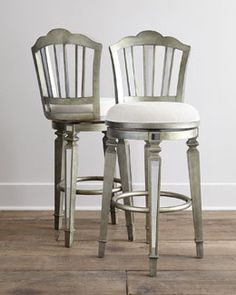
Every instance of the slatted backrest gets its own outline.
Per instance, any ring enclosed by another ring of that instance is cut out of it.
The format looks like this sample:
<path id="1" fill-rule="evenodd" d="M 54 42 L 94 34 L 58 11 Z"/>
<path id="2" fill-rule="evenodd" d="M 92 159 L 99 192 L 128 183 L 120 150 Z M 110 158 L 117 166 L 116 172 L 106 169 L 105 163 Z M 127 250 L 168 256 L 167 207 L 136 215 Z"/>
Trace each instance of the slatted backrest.
<path id="1" fill-rule="evenodd" d="M 174 101 L 183 102 L 183 91 L 185 71 L 190 49 L 190 46 L 184 44 L 172 37 L 167 36 L 163 36 L 157 32 L 153 31 L 144 31 L 135 36 L 126 37 L 121 40 L 110 47 L 111 58 L 112 62 L 114 77 L 116 98 L 117 102 L 136 101 Z"/>
<path id="2" fill-rule="evenodd" d="M 102 45 L 81 34 L 72 34 L 68 31 L 64 29 L 53 29 L 46 36 L 40 37 L 32 48 L 33 56 L 45 115 L 49 118 L 52 111 L 53 113 L 53 105 L 70 105 L 70 106 L 83 104 L 92 106 L 91 111 L 94 118 L 98 117 L 100 113 L 99 92 L 99 85 L 100 65 Z M 91 113 L 87 116 L 91 119 Z"/>

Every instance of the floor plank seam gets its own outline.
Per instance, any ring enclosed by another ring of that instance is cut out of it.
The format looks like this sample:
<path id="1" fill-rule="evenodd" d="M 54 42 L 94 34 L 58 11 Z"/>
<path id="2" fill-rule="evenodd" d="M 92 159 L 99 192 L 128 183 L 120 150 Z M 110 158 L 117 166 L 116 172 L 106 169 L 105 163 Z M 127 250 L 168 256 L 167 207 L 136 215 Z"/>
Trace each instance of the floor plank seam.
<path id="1" fill-rule="evenodd" d="M 15 269 L 7 270 L 3 269 L 5 270 L 0 270 L 0 274 L 2 272 L 6 273 L 4 272 L 82 272 L 80 273 L 87 272 L 95 272 L 114 273 L 118 272 L 120 273 L 125 272 L 126 275 L 124 276 L 127 277 L 129 276 L 126 274 L 128 271 L 141 272 L 146 271 L 144 270 L 124 270 L 120 269 L 114 270 L 104 270 L 90 269 L 80 270 L 76 270 L 70 269 L 72 270 L 52 269 L 43 270 L 39 269 Z"/>
<path id="2" fill-rule="evenodd" d="M 126 278 L 126 295 L 129 295 L 128 280 L 128 272 L 129 271 L 125 270 Z"/>

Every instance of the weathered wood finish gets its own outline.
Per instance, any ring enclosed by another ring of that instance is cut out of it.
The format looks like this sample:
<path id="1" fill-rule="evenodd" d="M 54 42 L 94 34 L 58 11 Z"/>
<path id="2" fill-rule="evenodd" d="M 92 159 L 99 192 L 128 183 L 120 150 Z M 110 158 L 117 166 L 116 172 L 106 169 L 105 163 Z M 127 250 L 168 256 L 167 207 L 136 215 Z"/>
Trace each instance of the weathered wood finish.
<path id="1" fill-rule="evenodd" d="M 77 171 L 78 155 L 78 147 L 77 143 L 79 138 L 76 133 L 74 126 L 72 126 L 72 130 L 68 131 L 65 139 L 67 143 L 64 150 L 65 156 L 64 170 L 65 176 L 65 247 L 71 247 L 73 243 L 74 233 L 75 232 L 74 223 L 75 218 L 74 217 L 76 198 Z"/>
<path id="2" fill-rule="evenodd" d="M 98 257 L 100 258 L 104 257 L 106 243 L 107 235 L 107 229 L 109 218 L 109 211 L 112 193 L 112 189 L 115 171 L 116 157 L 116 141 L 112 140 L 108 140 L 107 142 L 107 146 L 105 156 L 104 178 L 103 188 L 102 209 L 101 213 L 100 228 L 99 246 L 98 253 Z"/>
<path id="3" fill-rule="evenodd" d="M 77 294 L 102 295 L 107 294 L 122 295 L 133 294 L 138 295 L 153 294 L 216 295 L 235 295 L 236 283 L 236 211 L 223 211 L 203 212 L 203 216 L 205 239 L 205 258 L 201 260 L 194 258 L 194 250 L 192 242 L 192 227 L 188 226 L 193 222 L 191 212 L 183 212 L 160 215 L 160 237 L 157 279 L 147 277 L 148 263 L 147 256 L 148 246 L 145 242 L 145 235 L 144 228 L 145 216 L 140 214 L 135 215 L 136 235 L 136 241 L 132 243 L 126 240 L 125 219 L 123 214 L 119 213 L 119 224 L 114 226 L 109 223 L 110 231 L 106 259 L 96 259 L 97 249 L 97 241 L 99 228 L 100 212 L 76 212 L 76 225 L 80 228 L 79 242 L 74 243 L 74 247 L 69 249 L 64 247 L 63 234 L 56 240 L 55 233 L 52 228 L 53 220 L 53 212 L 30 211 L 17 211 L 13 212 L 1 211 L 0 219 L 0 294 Z"/>
<path id="4" fill-rule="evenodd" d="M 110 208 L 111 220 L 112 224 L 117 224 L 118 220 L 117 219 L 116 208 L 112 203 L 111 201 L 110 203 Z M 107 140 L 108 140 L 107 136 L 107 132 L 105 130 L 103 133 L 104 135 L 102 141 L 103 139 L 103 147 L 104 157 L 105 155 L 105 154 L 107 146 Z"/>
<path id="5" fill-rule="evenodd" d="M 197 150 L 198 142 L 195 138 L 187 141 L 187 146 L 188 144 L 189 148 L 187 152 L 189 172 L 190 185 L 192 202 L 193 218 L 195 237 L 197 257 L 202 259 L 203 255 L 203 240 L 202 217 L 202 213 L 201 215 L 202 210 L 201 197 L 200 174 L 200 168 L 199 151 Z"/>
<path id="6" fill-rule="evenodd" d="M 130 154 L 130 148 L 128 142 L 123 140 L 118 141 L 117 150 L 118 161 L 119 167 L 123 193 L 130 192 L 132 191 L 132 175 L 131 171 Z M 125 211 L 126 221 L 127 230 L 128 234 L 128 239 L 132 242 L 135 238 L 134 223 L 134 214 L 128 211 Z M 129 206 L 134 204 L 132 198 L 125 198 L 124 200 L 124 204 Z"/>
<path id="7" fill-rule="evenodd" d="M 161 175 L 161 158 L 159 154 L 161 150 L 160 145 L 159 147 L 160 142 L 156 141 L 152 142 L 146 143 L 145 147 L 147 155 L 147 159 L 146 168 L 145 174 L 147 175 L 148 206 L 149 210 L 148 219 L 148 224 L 150 228 L 149 239 L 149 250 L 150 272 L 150 276 L 155 278 L 157 269 L 158 250 L 159 230 L 158 232 L 159 225 L 160 203 L 160 197 Z"/>
<path id="8" fill-rule="evenodd" d="M 63 213 L 64 193 L 57 189 L 61 179 L 64 179 L 64 143 L 65 143 L 63 139 L 64 137 L 64 132 L 62 131 L 57 130 L 55 133 L 57 137 L 56 138 L 54 144 L 54 163 L 56 163 L 56 165 L 54 165 L 54 198 L 55 210 L 54 217 L 55 215 L 54 222 L 54 227 L 57 231 L 58 230 L 62 228 Z"/>

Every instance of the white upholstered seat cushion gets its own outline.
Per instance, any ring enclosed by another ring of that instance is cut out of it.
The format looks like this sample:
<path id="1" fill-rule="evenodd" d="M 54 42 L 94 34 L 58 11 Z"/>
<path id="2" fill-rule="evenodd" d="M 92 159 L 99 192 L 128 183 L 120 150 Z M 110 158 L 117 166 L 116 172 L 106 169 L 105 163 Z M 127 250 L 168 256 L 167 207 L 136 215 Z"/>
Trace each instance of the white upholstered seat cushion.
<path id="1" fill-rule="evenodd" d="M 199 123 L 200 119 L 198 111 L 192 106 L 188 104 L 184 103 L 176 102 L 134 102 L 132 103 L 118 104 L 109 109 L 107 115 L 106 120 L 109 124 L 109 122 L 133 124 L 137 125 L 140 124 L 152 124 L 171 125 L 175 124 L 184 126 L 184 124 L 188 125 L 190 123 L 197 126 Z"/>

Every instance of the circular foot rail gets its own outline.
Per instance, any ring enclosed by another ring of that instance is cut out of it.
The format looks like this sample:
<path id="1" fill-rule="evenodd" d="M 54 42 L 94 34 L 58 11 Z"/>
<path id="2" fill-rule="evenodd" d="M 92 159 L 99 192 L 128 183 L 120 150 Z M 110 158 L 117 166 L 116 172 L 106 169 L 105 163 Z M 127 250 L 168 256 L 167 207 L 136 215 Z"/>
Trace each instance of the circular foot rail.
<path id="1" fill-rule="evenodd" d="M 82 189 L 76 188 L 76 194 L 85 195 L 100 195 L 103 193 L 103 189 L 102 188 L 100 189 Z M 86 176 L 82 177 L 77 177 L 77 183 L 81 182 L 98 181 L 102 181 L 105 179 L 101 176 Z M 112 190 L 112 193 L 116 193 L 121 191 L 122 190 L 121 185 L 121 180 L 118 178 L 114 178 L 114 184 L 115 184 Z M 65 182 L 63 181 L 61 181 L 58 186 L 58 189 L 61 191 L 65 192 Z"/>
<path id="2" fill-rule="evenodd" d="M 130 211 L 138 213 L 148 213 L 150 209 L 146 207 L 142 207 L 125 205 L 118 201 L 127 198 L 134 197 L 147 196 L 149 192 L 145 191 L 137 191 L 135 192 L 129 192 L 114 196 L 113 195 L 112 201 L 113 205 L 118 208 L 122 210 Z M 161 207 L 159 212 L 161 213 L 174 212 L 181 211 L 190 207 L 192 203 L 192 202 L 191 198 L 182 194 L 171 192 L 161 191 L 160 194 L 161 197 L 167 197 L 181 200 L 185 202 L 185 203 L 178 205 L 173 206 Z"/>

